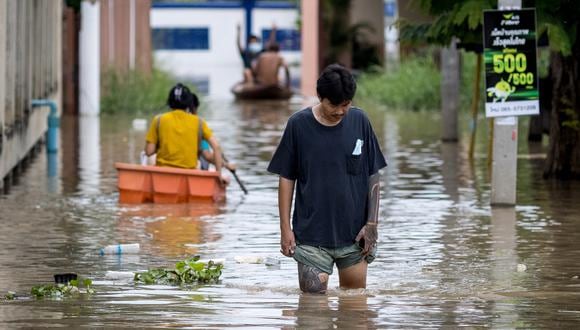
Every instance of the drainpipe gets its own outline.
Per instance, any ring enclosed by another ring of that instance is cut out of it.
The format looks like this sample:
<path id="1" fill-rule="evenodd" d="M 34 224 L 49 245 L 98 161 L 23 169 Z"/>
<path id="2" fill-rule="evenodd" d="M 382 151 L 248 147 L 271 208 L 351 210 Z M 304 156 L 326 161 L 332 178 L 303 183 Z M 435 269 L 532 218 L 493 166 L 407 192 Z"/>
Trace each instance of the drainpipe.
<path id="1" fill-rule="evenodd" d="M 56 153 L 58 150 L 58 131 L 60 124 L 60 120 L 58 116 L 57 107 L 56 103 L 52 100 L 46 99 L 35 99 L 31 101 L 31 107 L 39 107 L 46 106 L 50 107 L 50 112 L 48 116 L 48 128 L 46 138 L 46 147 L 47 153 Z"/>

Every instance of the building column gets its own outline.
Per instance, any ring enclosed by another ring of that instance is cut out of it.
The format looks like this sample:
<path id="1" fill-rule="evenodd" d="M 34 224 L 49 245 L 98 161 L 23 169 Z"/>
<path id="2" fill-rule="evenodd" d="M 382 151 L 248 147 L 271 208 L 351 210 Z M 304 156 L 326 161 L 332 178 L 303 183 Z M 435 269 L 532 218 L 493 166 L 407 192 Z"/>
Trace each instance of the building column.
<path id="1" fill-rule="evenodd" d="M 98 0 L 86 0 L 81 2 L 81 27 L 79 39 L 80 50 L 79 59 L 79 113 L 82 115 L 98 115 L 100 111 L 100 4 Z"/>
<path id="2" fill-rule="evenodd" d="M 316 82 L 318 78 L 320 70 L 319 65 L 319 56 L 320 52 L 319 45 L 319 20 L 320 0 L 301 0 L 302 20 L 301 42 L 302 54 L 301 77 L 301 91 L 303 95 L 314 97 L 317 95 L 316 90 Z"/>

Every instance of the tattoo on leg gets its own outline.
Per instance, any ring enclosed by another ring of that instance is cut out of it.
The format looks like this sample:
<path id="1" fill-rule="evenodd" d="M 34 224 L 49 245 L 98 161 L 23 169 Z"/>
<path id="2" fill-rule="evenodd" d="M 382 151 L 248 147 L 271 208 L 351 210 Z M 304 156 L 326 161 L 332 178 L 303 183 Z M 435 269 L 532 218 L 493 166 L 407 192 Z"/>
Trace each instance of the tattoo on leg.
<path id="1" fill-rule="evenodd" d="M 308 293 L 319 293 L 324 294 L 327 289 L 329 274 L 323 272 L 313 267 L 298 263 L 299 282 L 301 291 Z"/>

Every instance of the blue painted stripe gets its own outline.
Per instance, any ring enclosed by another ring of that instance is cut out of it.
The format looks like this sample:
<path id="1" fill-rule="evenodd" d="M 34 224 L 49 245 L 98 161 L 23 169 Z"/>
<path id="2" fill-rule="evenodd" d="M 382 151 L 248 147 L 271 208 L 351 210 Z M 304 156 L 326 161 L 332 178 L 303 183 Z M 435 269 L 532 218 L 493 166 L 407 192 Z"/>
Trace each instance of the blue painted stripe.
<path id="1" fill-rule="evenodd" d="M 284 2 L 280 1 L 281 2 L 275 1 L 261 1 L 257 0 L 254 8 L 265 9 L 297 9 L 298 7 L 296 3 L 291 1 Z"/>
<path id="2" fill-rule="evenodd" d="M 152 30 L 152 38 L 153 48 L 156 50 L 168 49 L 179 50 L 209 50 L 209 28 L 156 28 Z"/>
<path id="3" fill-rule="evenodd" d="M 152 4 L 152 8 L 159 9 L 228 9 L 243 9 L 244 5 L 242 1 L 213 1 L 209 2 L 194 2 L 190 3 L 174 2 L 155 2 Z M 260 9 L 298 9 L 297 3 L 290 1 L 256 1 L 254 7 Z"/>

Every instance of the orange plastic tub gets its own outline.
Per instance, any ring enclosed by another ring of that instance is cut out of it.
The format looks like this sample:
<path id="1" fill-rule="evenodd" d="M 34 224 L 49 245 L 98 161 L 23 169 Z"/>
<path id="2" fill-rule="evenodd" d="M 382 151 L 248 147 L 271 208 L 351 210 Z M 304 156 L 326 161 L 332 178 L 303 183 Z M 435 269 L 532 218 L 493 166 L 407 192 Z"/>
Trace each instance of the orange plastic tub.
<path id="1" fill-rule="evenodd" d="M 219 182 L 219 177 L 216 172 L 192 169 L 183 169 L 166 167 L 150 166 L 122 163 L 115 163 L 115 166 L 118 171 L 119 202 L 132 204 L 137 203 L 145 203 L 149 202 L 169 204 L 193 202 L 196 200 L 209 200 L 220 201 L 225 199 L 225 188 Z"/>

